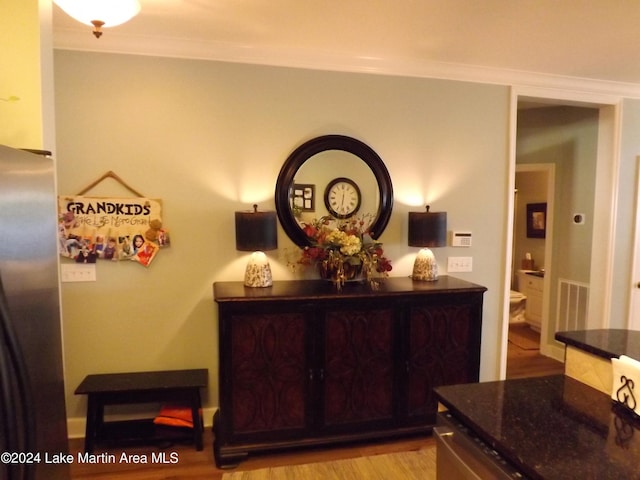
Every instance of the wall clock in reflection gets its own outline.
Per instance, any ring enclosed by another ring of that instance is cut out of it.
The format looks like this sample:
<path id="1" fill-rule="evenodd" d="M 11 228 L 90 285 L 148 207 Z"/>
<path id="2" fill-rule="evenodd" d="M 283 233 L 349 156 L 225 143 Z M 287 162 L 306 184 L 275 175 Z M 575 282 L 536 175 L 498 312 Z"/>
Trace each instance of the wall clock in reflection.
<path id="1" fill-rule="evenodd" d="M 329 213 L 333 216 L 339 219 L 346 219 L 351 217 L 357 213 L 361 205 L 361 193 L 359 187 L 353 180 L 343 177 L 339 177 L 331 181 L 327 186 L 325 190 L 324 197 L 325 205 Z"/>

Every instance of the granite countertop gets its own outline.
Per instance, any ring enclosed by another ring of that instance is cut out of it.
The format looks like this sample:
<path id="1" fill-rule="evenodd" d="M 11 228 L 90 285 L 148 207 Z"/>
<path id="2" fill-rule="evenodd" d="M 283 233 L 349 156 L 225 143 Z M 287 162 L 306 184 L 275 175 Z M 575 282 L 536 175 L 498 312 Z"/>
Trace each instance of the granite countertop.
<path id="1" fill-rule="evenodd" d="M 562 332 L 557 332 L 555 336 L 556 340 L 601 357 L 607 360 L 625 355 L 635 359 L 640 360 L 640 331 L 636 331 L 623 329 L 596 329 L 592 330 L 586 330 Z"/>
<path id="2" fill-rule="evenodd" d="M 640 479 L 640 423 L 623 412 L 618 413 L 608 396 L 564 375 L 438 387 L 434 390 L 439 400 L 453 416 L 531 479 L 584 479 L 603 480 L 612 479 L 629 480 Z"/>

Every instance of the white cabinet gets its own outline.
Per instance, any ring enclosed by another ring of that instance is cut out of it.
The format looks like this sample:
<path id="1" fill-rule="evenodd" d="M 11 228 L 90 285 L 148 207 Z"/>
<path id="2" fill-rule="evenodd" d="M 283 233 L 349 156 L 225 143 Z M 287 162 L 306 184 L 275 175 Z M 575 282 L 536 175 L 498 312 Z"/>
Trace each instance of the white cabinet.
<path id="1" fill-rule="evenodd" d="M 520 292 L 526 296 L 525 318 L 532 328 L 538 331 L 541 329 L 543 310 L 543 299 L 544 277 L 528 274 L 527 271 L 518 271 L 518 284 Z"/>

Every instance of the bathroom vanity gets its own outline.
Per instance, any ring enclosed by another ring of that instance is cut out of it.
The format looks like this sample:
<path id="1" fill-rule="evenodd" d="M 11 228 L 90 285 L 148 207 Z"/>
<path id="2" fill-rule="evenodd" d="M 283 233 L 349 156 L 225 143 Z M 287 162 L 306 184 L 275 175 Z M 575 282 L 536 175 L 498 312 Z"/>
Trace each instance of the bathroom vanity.
<path id="1" fill-rule="evenodd" d="M 240 282 L 218 282 L 214 284 L 214 296 L 219 312 L 219 408 L 214 418 L 214 453 L 217 466 L 232 466 L 252 452 L 362 440 L 375 440 L 431 431 L 436 419 L 437 401 L 433 393 L 434 386 L 478 381 L 484 287 L 448 276 L 442 276 L 435 282 L 415 282 L 408 277 L 383 279 L 375 288 L 364 282 L 348 283 L 338 292 L 332 282 L 322 280 L 280 281 L 267 288 L 247 288 Z"/>
<path id="2" fill-rule="evenodd" d="M 518 290 L 526 296 L 525 317 L 530 326 L 537 331 L 541 330 L 543 315 L 543 301 L 544 279 L 544 274 L 536 271 L 522 270 L 518 270 Z"/>

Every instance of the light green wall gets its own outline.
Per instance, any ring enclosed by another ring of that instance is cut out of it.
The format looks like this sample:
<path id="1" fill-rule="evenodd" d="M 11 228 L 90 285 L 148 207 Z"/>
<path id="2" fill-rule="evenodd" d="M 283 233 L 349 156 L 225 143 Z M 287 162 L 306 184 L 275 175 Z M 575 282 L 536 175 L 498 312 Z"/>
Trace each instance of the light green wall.
<path id="1" fill-rule="evenodd" d="M 235 250 L 233 212 L 256 202 L 272 210 L 275 181 L 281 165 L 295 147 L 314 136 L 332 133 L 351 135 L 370 145 L 384 159 L 394 183 L 395 207 L 389 226 L 381 238 L 394 264 L 393 276 L 409 276 L 416 249 L 407 246 L 407 211 L 422 211 L 427 200 L 435 211 L 448 211 L 449 229 L 470 230 L 474 236 L 473 246 L 462 253 L 473 257 L 473 272 L 455 275 L 488 286 L 484 310 L 481 379 L 497 379 L 500 353 L 503 263 L 507 189 L 509 88 L 450 81 L 314 71 L 200 61 L 77 52 L 55 51 L 57 153 L 60 195 L 75 194 L 110 169 L 143 194 L 164 200 L 164 225 L 171 231 L 172 247 L 161 252 L 148 269 L 132 262 L 98 263 L 96 283 L 65 283 L 62 287 L 68 412 L 70 417 L 85 416 L 85 400 L 72 394 L 76 386 L 88 373 L 178 368 L 207 367 L 210 373 L 210 389 L 204 400 L 207 406 L 217 405 L 217 315 L 212 296 L 213 281 L 242 280 L 246 255 Z M 275 280 L 293 278 L 284 258 L 295 250 L 280 229 L 278 251 L 269 253 Z M 107 180 L 90 193 L 94 195 L 130 194 Z M 461 255 L 460 250 L 447 247 L 435 251 L 443 274 L 447 256 Z"/>
<path id="2" fill-rule="evenodd" d="M 589 282 L 593 223 L 595 178 L 597 155 L 598 123 L 598 109 L 571 107 L 556 107 L 525 110 L 518 114 L 517 163 L 550 163 L 556 165 L 556 179 L 554 229 L 554 271 L 557 276 L 580 282 Z M 584 225 L 573 225 L 572 220 L 572 213 L 584 213 L 586 220 Z"/>

